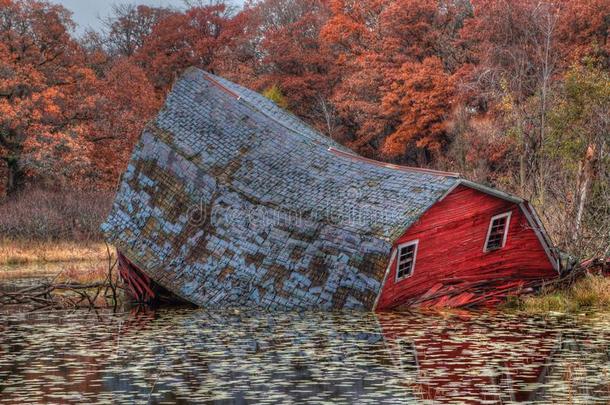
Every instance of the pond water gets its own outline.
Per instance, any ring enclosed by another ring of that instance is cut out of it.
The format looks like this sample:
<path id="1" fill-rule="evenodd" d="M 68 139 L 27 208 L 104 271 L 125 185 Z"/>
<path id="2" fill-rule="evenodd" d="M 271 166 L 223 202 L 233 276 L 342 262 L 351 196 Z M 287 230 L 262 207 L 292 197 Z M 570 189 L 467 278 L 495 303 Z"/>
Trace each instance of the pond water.
<path id="1" fill-rule="evenodd" d="M 541 316 L 495 312 L 413 312 L 373 314 L 357 312 L 335 313 L 263 313 L 248 311 L 211 311 L 189 308 L 133 309 L 117 314 L 89 311 L 30 313 L 0 312 L 0 403 L 133 403 L 146 404 L 211 402 L 220 404 L 275 403 L 474 403 L 494 404 L 516 402 L 610 404 L 610 314 L 553 315 Z M 0 279 L 1 285 L 11 278 Z"/>
<path id="2" fill-rule="evenodd" d="M 508 403 L 516 401 L 538 401 L 542 403 L 610 403 L 610 314 L 571 317 L 551 316 L 546 318 L 495 313 L 310 313 L 286 313 L 214 312 L 197 309 L 134 310 L 117 315 L 89 312 L 4 315 L 0 320 L 0 403 L 189 403 L 193 402 L 240 403 L 347 402 L 368 403 Z"/>

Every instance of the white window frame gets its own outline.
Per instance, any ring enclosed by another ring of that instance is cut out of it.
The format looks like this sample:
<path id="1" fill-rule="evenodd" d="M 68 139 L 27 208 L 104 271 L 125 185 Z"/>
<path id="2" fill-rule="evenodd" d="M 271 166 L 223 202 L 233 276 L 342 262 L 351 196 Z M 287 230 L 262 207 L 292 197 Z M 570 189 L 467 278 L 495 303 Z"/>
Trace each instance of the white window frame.
<path id="1" fill-rule="evenodd" d="M 418 249 L 419 240 L 415 240 L 407 242 L 398 245 L 397 247 L 395 278 L 395 282 L 401 281 L 411 277 L 415 271 L 416 261 Z M 400 257 L 401 249 L 410 246 L 415 246 L 414 249 L 412 264 L 410 274 L 399 278 L 398 273 L 399 273 Z"/>
<path id="2" fill-rule="evenodd" d="M 483 248 L 483 252 L 486 253 L 495 251 L 500 250 L 504 248 L 506 244 L 508 232 L 510 225 L 512 210 L 504 213 L 496 215 L 492 217 L 489 223 L 487 234 Z M 494 221 L 505 217 L 506 217 L 506 222 L 501 246 L 497 248 L 493 249 L 489 249 L 487 248 L 489 241 L 490 236 Z"/>

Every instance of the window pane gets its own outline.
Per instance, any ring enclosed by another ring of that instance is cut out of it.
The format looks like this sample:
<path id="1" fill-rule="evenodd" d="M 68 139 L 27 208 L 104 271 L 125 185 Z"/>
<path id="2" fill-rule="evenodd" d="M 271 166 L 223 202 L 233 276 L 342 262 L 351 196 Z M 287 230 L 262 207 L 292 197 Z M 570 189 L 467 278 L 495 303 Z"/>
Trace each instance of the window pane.
<path id="1" fill-rule="evenodd" d="M 495 250 L 503 247 L 504 237 L 507 228 L 508 222 L 508 216 L 504 216 L 499 218 L 493 219 L 490 225 L 489 233 L 488 238 L 486 242 L 485 248 L 487 251 L 491 250 Z"/>
<path id="2" fill-rule="evenodd" d="M 398 256 L 397 271 L 397 279 L 399 279 L 410 276 L 412 274 L 415 255 L 416 245 L 414 244 L 400 248 Z"/>

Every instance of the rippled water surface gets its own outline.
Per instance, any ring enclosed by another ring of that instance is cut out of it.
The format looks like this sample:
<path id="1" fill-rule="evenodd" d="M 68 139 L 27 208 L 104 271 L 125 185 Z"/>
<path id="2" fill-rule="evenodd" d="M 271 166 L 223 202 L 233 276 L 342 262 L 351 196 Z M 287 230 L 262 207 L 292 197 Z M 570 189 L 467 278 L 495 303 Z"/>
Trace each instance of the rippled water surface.
<path id="1" fill-rule="evenodd" d="M 195 402 L 242 403 L 348 402 L 365 403 L 509 403 L 515 401 L 538 401 L 544 403 L 610 403 L 610 314 L 567 317 L 555 316 L 545 317 L 482 313 L 401 313 L 387 314 L 347 313 L 287 313 L 213 312 L 191 309 L 134 310 L 120 315 L 87 313 L 19 314 L 0 317 L 0 403 L 50 402 L 55 403 L 187 403 Z"/>

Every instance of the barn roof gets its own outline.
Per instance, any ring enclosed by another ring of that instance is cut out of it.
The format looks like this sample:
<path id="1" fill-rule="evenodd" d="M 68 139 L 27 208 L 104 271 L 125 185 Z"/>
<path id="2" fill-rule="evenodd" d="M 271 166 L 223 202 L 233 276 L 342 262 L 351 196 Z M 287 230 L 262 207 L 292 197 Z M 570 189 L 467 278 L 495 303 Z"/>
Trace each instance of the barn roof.
<path id="1" fill-rule="evenodd" d="M 460 181 L 456 174 L 389 165 L 362 158 L 312 128 L 259 94 L 204 71 L 190 68 L 175 84 L 161 112 L 145 129 L 124 174 L 112 211 L 103 228 L 109 240 L 160 284 L 177 294 L 202 305 L 247 305 L 267 307 L 371 308 L 379 290 L 393 241 L 431 206 Z"/>

